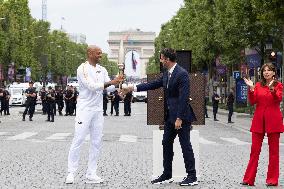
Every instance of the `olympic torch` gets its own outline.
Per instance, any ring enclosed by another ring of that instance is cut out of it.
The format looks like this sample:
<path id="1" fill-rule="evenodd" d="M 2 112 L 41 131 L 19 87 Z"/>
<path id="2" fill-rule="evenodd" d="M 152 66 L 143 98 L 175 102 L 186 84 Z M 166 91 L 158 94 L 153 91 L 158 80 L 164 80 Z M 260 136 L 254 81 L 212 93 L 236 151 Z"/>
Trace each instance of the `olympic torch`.
<path id="1" fill-rule="evenodd" d="M 118 63 L 119 75 L 123 75 L 124 76 L 125 63 L 124 65 L 125 58 L 124 51 L 123 41 L 121 38 L 120 43 L 118 58 Z M 122 85 L 123 81 L 119 84 L 119 89 L 122 89 Z"/>

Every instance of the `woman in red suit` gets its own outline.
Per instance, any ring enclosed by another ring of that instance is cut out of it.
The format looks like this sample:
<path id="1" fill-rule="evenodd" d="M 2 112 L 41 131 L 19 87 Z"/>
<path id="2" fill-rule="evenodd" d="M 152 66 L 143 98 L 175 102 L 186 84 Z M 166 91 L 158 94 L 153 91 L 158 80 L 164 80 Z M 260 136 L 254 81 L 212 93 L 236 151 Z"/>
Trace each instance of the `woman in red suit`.
<path id="1" fill-rule="evenodd" d="M 254 186 L 254 184 L 257 171 L 259 157 L 263 140 L 265 133 L 267 134 L 269 147 L 269 162 L 266 183 L 267 186 L 278 186 L 279 170 L 279 145 L 280 133 L 284 132 L 283 120 L 281 111 L 280 110 L 280 103 L 282 100 L 282 92 L 283 86 L 281 82 L 277 81 L 275 76 L 276 70 L 273 64 L 269 63 L 263 65 L 260 70 L 261 74 L 261 80 L 254 85 L 252 81 L 248 79 L 244 78 L 245 83 L 248 85 L 248 96 L 250 104 L 252 105 L 256 104 L 256 107 L 250 131 L 252 132 L 252 142 L 250 158 L 243 180 L 242 185 Z"/>

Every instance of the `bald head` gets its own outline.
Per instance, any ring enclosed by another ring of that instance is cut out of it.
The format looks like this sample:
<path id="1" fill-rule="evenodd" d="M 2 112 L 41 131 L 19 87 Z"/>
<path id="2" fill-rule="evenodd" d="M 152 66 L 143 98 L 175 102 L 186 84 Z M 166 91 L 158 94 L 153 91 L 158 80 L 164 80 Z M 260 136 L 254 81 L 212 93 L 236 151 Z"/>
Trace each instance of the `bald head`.
<path id="1" fill-rule="evenodd" d="M 89 45 L 87 49 L 87 54 L 89 63 L 94 64 L 98 63 L 100 60 L 102 56 L 102 51 L 100 47 L 93 45 Z"/>

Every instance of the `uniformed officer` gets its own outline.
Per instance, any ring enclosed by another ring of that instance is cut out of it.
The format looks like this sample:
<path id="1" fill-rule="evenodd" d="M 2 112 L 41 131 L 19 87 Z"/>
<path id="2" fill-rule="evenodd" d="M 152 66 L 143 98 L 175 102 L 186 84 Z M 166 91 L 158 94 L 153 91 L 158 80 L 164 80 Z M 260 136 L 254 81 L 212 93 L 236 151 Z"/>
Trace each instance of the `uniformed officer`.
<path id="1" fill-rule="evenodd" d="M 39 95 L 41 99 L 42 103 L 42 108 L 43 114 L 44 116 L 47 112 L 47 108 L 46 93 L 47 93 L 44 86 L 43 88 L 42 86 L 41 92 L 40 90 Z"/>
<path id="2" fill-rule="evenodd" d="M 107 90 L 103 90 L 103 114 L 104 116 L 108 116 L 109 115 L 105 112 L 107 111 L 108 97 Z"/>
<path id="3" fill-rule="evenodd" d="M 61 87 L 58 87 L 55 92 L 55 100 L 58 107 L 58 109 L 59 115 L 61 115 L 62 117 L 63 113 L 62 115 L 62 110 L 64 106 L 63 95 L 63 91 Z"/>
<path id="4" fill-rule="evenodd" d="M 66 107 L 65 110 L 66 113 L 65 116 L 71 115 L 73 114 L 72 105 L 72 99 L 74 95 L 72 88 L 72 86 L 68 86 L 64 97 Z"/>
<path id="5" fill-rule="evenodd" d="M 1 108 L 0 113 L 2 116 L 2 111 L 4 111 L 4 115 L 10 115 L 9 110 L 9 105 L 10 93 L 7 91 L 9 90 L 1 89 L 2 93 L 1 91 L 2 95 L 0 99 L 1 99 Z"/>
<path id="6" fill-rule="evenodd" d="M 26 97 L 27 97 L 25 110 L 23 114 L 23 119 L 21 120 L 25 121 L 25 117 L 28 111 L 29 111 L 29 120 L 32 121 L 33 121 L 32 119 L 35 109 L 36 101 L 37 97 L 37 93 L 35 88 L 33 86 L 33 81 L 30 81 L 29 84 L 29 88 L 25 90 Z"/>
<path id="7" fill-rule="evenodd" d="M 85 140 L 86 135 L 90 132 L 90 143 L 89 158 L 88 167 L 86 175 L 86 183 L 99 183 L 103 182 L 103 179 L 96 175 L 98 156 L 101 148 L 101 144 L 103 133 L 103 125 L 104 121 L 103 112 L 103 89 L 107 89 L 109 92 L 114 90 L 116 84 L 120 83 L 123 79 L 122 75 L 110 81 L 107 70 L 103 67 L 98 64 L 102 56 L 102 52 L 100 48 L 96 46 L 89 46 L 87 49 L 88 61 L 80 65 L 77 70 L 77 77 L 80 89 L 80 96 L 77 101 L 77 114 L 75 120 L 75 131 L 73 140 L 70 149 L 68 159 L 68 174 L 66 180 L 66 184 L 70 184 L 74 183 L 74 174 L 78 167 L 80 152 L 80 148 Z"/>
<path id="8" fill-rule="evenodd" d="M 132 97 L 133 99 L 132 91 L 131 91 L 127 93 L 126 94 L 124 98 L 124 116 L 131 116 L 131 107 Z"/>
<path id="9" fill-rule="evenodd" d="M 47 114 L 48 114 L 46 122 L 47 121 L 54 122 L 54 115 L 55 99 L 55 92 L 50 85 L 48 88 L 47 96 L 46 94 L 47 104 Z"/>

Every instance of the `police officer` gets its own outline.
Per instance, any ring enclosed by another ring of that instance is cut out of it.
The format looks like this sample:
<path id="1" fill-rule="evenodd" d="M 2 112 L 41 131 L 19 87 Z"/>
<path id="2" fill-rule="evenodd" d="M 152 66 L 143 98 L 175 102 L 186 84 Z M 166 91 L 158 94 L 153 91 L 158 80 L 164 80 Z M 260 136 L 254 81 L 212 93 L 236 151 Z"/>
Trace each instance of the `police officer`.
<path id="1" fill-rule="evenodd" d="M 114 92 L 110 92 L 109 98 L 111 102 L 111 112 L 110 110 L 111 115 L 113 115 L 114 103 Z"/>
<path id="2" fill-rule="evenodd" d="M 68 86 L 68 87 L 65 94 L 64 98 L 66 107 L 65 110 L 66 113 L 65 116 L 71 115 L 73 114 L 72 109 L 72 101 L 71 99 L 73 98 L 74 94 L 71 86 Z"/>
<path id="3" fill-rule="evenodd" d="M 9 103 L 10 95 L 8 91 L 9 90 L 1 89 L 2 93 L 1 91 L 2 95 L 0 99 L 1 99 L 1 108 L 0 113 L 2 116 L 2 111 L 4 111 L 4 115 L 10 115 L 9 110 Z"/>
<path id="4" fill-rule="evenodd" d="M 54 115 L 55 99 L 55 92 L 50 85 L 48 88 L 47 96 L 46 94 L 47 104 L 47 112 L 48 116 L 46 121 L 54 122 Z"/>
<path id="5" fill-rule="evenodd" d="M 58 111 L 60 116 L 64 115 L 62 114 L 62 110 L 64 106 L 63 95 L 63 89 L 62 91 L 61 87 L 58 87 L 55 92 L 55 101 L 58 107 Z"/>
<path id="6" fill-rule="evenodd" d="M 107 90 L 103 90 L 103 116 L 107 116 L 109 115 L 105 112 L 107 111 L 108 97 Z"/>
<path id="7" fill-rule="evenodd" d="M 114 93 L 114 108 L 116 113 L 115 116 L 119 116 L 119 103 L 122 99 L 122 98 L 119 94 L 117 90 L 115 90 Z"/>
<path id="8" fill-rule="evenodd" d="M 76 87 L 75 86 L 73 91 L 74 95 L 72 99 L 72 108 L 73 112 L 72 110 L 74 116 L 75 114 L 76 116 L 76 109 L 77 99 L 79 95 L 79 93 Z"/>
<path id="9" fill-rule="evenodd" d="M 131 91 L 127 93 L 126 94 L 124 98 L 124 116 L 131 116 L 131 103 L 133 95 L 132 96 L 132 91 Z"/>
<path id="10" fill-rule="evenodd" d="M 44 116 L 47 112 L 47 104 L 46 97 L 47 93 L 44 86 L 43 88 L 42 86 L 41 92 L 40 90 L 39 95 L 41 99 L 42 103 L 42 108 L 43 114 Z"/>
<path id="11" fill-rule="evenodd" d="M 25 110 L 23 114 L 23 118 L 22 121 L 25 121 L 25 117 L 28 111 L 29 111 L 29 120 L 32 121 L 33 121 L 32 119 L 35 109 L 36 101 L 37 97 L 37 93 L 35 88 L 33 86 L 33 81 L 30 81 L 29 83 L 29 87 L 30 88 L 26 89 L 25 93 L 27 98 L 26 102 L 26 106 Z"/>

